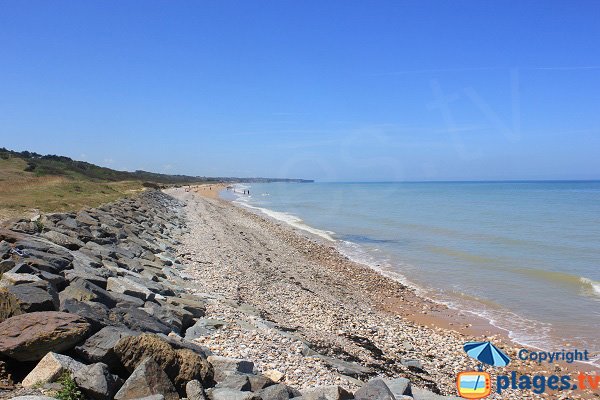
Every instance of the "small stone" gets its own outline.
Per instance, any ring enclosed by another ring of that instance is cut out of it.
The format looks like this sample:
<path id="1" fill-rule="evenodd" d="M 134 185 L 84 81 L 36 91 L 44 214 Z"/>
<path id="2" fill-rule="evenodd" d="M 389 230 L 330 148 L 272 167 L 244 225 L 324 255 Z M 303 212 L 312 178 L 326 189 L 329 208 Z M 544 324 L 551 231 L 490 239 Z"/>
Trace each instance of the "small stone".
<path id="1" fill-rule="evenodd" d="M 274 382 L 281 382 L 285 378 L 285 374 L 277 370 L 272 369 L 264 372 L 263 371 L 263 375 L 270 379 Z"/>

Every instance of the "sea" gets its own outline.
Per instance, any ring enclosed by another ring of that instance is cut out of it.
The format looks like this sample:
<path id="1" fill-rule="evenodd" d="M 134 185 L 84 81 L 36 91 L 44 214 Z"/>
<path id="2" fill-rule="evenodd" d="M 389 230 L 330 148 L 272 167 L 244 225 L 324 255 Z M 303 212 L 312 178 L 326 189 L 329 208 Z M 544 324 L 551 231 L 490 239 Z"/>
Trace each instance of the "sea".
<path id="1" fill-rule="evenodd" d="M 577 349 L 590 351 L 594 356 L 593 363 L 600 366 L 600 191 L 600 182 L 596 181 L 544 182 L 421 182 L 399 183 L 270 183 L 235 185 L 235 191 L 224 191 L 222 195 L 238 204 L 290 225 L 334 246 L 351 259 L 365 264 L 416 288 L 420 294 L 460 310 L 487 318 L 495 326 L 506 331 L 514 342 L 550 351 Z"/>

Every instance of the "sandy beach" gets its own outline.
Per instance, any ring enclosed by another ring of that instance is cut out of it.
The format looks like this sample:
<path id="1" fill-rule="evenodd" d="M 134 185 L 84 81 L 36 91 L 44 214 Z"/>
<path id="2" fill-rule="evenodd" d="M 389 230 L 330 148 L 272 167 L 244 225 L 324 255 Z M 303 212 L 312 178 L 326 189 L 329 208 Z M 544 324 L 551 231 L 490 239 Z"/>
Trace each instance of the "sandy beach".
<path id="1" fill-rule="evenodd" d="M 185 260 L 186 273 L 190 276 L 194 293 L 209 299 L 208 317 L 221 321 L 219 333 L 194 339 L 220 355 L 252 359 L 261 371 L 275 370 L 283 374 L 285 383 L 302 388 L 316 385 L 335 384 L 354 390 L 365 380 L 375 376 L 409 378 L 416 389 L 421 388 L 445 395 L 455 395 L 456 373 L 477 369 L 477 362 L 467 357 L 461 346 L 472 340 L 491 340 L 513 359 L 509 367 L 493 369 L 492 373 L 552 373 L 560 375 L 586 369 L 575 365 L 541 364 L 521 361 L 515 356 L 521 347 L 509 341 L 502 331 L 495 329 L 485 321 L 456 311 L 418 296 L 414 290 L 365 266 L 351 261 L 326 244 L 300 234 L 284 224 L 267 219 L 213 196 L 205 197 L 206 189 L 188 191 L 179 187 L 166 192 L 185 202 L 190 233 L 183 238 L 180 250 Z M 546 398 L 527 391 L 507 391 L 500 395 L 492 394 L 491 398 Z M 581 398 L 582 392 L 551 394 L 555 398 Z"/>

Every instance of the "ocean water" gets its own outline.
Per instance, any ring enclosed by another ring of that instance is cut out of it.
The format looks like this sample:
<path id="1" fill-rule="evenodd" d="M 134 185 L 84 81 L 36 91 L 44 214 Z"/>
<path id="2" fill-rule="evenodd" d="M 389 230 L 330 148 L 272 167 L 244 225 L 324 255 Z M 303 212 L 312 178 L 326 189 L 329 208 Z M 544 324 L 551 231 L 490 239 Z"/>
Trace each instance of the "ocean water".
<path id="1" fill-rule="evenodd" d="M 508 331 L 512 339 L 520 343 L 555 351 L 570 347 L 599 352 L 600 345 L 600 182 L 441 182 L 437 183 L 276 183 L 239 186 L 236 190 L 249 189 L 250 195 L 234 194 L 235 202 L 254 209 L 334 244 L 344 254 L 418 288 L 422 294 L 460 309 L 486 317 L 495 325 Z"/>

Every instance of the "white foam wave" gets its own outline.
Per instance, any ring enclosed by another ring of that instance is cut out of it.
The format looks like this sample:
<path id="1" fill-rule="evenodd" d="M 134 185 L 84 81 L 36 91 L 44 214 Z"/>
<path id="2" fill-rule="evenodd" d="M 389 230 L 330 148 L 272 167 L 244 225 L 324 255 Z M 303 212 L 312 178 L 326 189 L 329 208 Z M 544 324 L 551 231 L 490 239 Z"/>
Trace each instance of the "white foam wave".
<path id="1" fill-rule="evenodd" d="M 233 202 L 248 208 L 254 209 L 259 211 L 274 219 L 281 221 L 296 228 L 310 233 L 316 235 L 329 241 L 335 242 L 335 239 L 331 236 L 336 232 L 321 230 L 310 226 L 304 223 L 302 219 L 294 215 L 288 213 L 271 210 L 266 208 L 258 207 L 248 204 L 246 199 L 244 202 L 238 200 Z"/>
<path id="2" fill-rule="evenodd" d="M 600 296 L 600 282 L 596 281 L 583 277 L 581 277 L 580 280 L 582 284 L 591 288 L 592 292 L 597 296 Z"/>

